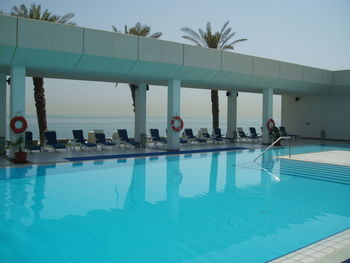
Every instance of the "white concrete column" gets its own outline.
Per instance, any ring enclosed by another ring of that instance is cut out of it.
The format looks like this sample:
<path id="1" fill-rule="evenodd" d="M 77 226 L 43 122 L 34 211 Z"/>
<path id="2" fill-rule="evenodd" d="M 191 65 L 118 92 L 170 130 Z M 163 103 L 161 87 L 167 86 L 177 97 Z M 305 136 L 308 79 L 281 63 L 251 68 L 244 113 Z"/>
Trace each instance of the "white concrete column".
<path id="1" fill-rule="evenodd" d="M 14 66 L 11 68 L 11 72 L 10 95 L 10 119 L 11 119 L 16 116 L 21 116 L 25 117 L 25 75 L 26 77 L 25 67 L 19 66 Z M 9 126 L 9 131 L 10 139 L 13 143 L 17 138 L 18 134 L 14 133 Z"/>
<path id="2" fill-rule="evenodd" d="M 174 131 L 171 127 L 171 120 L 173 116 L 180 116 L 180 88 L 181 82 L 178 80 L 169 80 L 168 83 L 168 92 L 167 125 L 167 149 L 170 150 L 179 150 L 180 148 L 180 133 L 182 132 L 178 132 Z"/>
<path id="3" fill-rule="evenodd" d="M 147 85 L 142 83 L 140 83 L 135 91 L 135 129 L 134 127 L 135 140 L 140 142 L 141 140 L 141 134 L 146 134 L 146 99 Z"/>
<path id="4" fill-rule="evenodd" d="M 236 134 L 237 122 L 237 90 L 235 89 L 228 91 L 227 95 L 227 135 L 225 135 L 229 138 L 235 138 L 234 134 Z"/>
<path id="5" fill-rule="evenodd" d="M 271 88 L 265 88 L 267 89 L 263 89 L 263 108 L 262 125 L 263 129 L 262 142 L 264 144 L 271 144 L 271 139 L 269 135 L 269 132 L 267 128 L 267 121 L 271 118 L 273 117 L 273 89 Z"/>
<path id="6" fill-rule="evenodd" d="M 8 125 L 6 122 L 6 93 L 7 95 L 6 88 L 6 74 L 2 73 L 0 73 L 0 137 L 5 137 L 6 139 L 6 127 L 8 127 Z"/>

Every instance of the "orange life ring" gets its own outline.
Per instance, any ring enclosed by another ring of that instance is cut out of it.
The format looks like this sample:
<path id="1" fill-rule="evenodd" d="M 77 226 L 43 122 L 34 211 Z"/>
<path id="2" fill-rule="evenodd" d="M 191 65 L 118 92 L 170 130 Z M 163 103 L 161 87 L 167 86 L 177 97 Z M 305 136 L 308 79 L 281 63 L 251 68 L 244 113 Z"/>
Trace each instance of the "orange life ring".
<path id="1" fill-rule="evenodd" d="M 181 117 L 179 116 L 174 116 L 173 118 L 172 116 L 171 123 L 171 127 L 174 131 L 179 132 L 183 129 L 184 125 L 184 123 Z M 176 122 L 179 121 L 180 123 L 180 125 L 178 126 L 176 126 Z"/>
<path id="2" fill-rule="evenodd" d="M 275 127 L 275 123 L 273 119 L 269 119 L 267 122 L 267 128 L 270 132 L 273 131 L 274 127 Z"/>
<path id="3" fill-rule="evenodd" d="M 13 132 L 16 133 L 23 133 L 27 128 L 28 127 L 27 122 L 25 118 L 21 116 L 17 116 L 13 118 L 12 118 L 10 122 L 10 126 Z M 21 122 L 22 124 L 20 128 L 17 128 L 16 125 L 17 122 Z"/>

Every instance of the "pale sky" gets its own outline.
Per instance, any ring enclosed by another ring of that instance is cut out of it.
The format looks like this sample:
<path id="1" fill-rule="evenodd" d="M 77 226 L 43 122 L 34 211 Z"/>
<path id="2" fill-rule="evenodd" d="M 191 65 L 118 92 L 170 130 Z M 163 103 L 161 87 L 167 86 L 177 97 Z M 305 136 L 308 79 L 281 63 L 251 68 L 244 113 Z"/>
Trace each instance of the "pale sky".
<path id="1" fill-rule="evenodd" d="M 146 1 L 126 0 L 77 0 L 73 1 L 61 0 L 30 1 L 0 0 L 0 10 L 8 13 L 13 5 L 34 3 L 41 4 L 43 8 L 47 8 L 55 14 L 62 15 L 68 12 L 75 12 L 74 20 L 79 26 L 110 31 L 112 24 L 122 29 L 125 24 L 131 26 L 138 22 L 152 26 L 152 32 L 159 31 L 163 32 L 161 39 L 190 44 L 182 36 L 180 28 L 185 26 L 195 29 L 204 28 L 207 21 L 211 22 L 213 30 L 218 31 L 226 21 L 230 20 L 230 25 L 236 34 L 236 38 L 247 38 L 248 41 L 237 44 L 235 51 L 240 53 L 285 61 L 315 67 L 332 70 L 350 69 L 350 5 L 350 1 L 344 0 L 294 0 L 290 1 L 274 0 L 249 0 L 245 1 L 227 0 L 216 1 L 200 0 L 150 0 Z M 47 104 L 47 111 L 49 115 L 63 115 L 67 114 L 78 115 L 132 115 L 131 97 L 127 84 L 120 85 L 116 88 L 113 83 L 109 83 L 45 79 L 45 84 Z M 210 90 L 182 89 L 182 98 L 181 111 L 183 116 L 211 116 Z M 261 117 L 262 96 L 258 94 L 239 93 L 238 102 L 238 117 Z M 151 86 L 147 100 L 147 114 L 155 116 L 166 116 L 166 87 Z M 33 100 L 32 81 L 28 78 L 26 82 L 26 88 L 27 114 L 36 114 Z M 221 117 L 226 116 L 226 98 L 224 92 L 220 92 L 220 107 Z M 274 114 L 277 119 L 280 114 L 280 96 L 274 96 Z"/>

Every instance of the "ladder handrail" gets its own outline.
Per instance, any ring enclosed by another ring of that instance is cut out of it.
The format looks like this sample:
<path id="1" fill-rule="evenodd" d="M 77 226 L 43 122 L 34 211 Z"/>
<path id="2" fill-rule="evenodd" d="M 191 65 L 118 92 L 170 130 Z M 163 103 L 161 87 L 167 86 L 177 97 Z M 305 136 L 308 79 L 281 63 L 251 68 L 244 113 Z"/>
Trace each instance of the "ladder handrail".
<path id="1" fill-rule="evenodd" d="M 282 139 L 289 139 L 289 157 L 291 157 L 290 146 L 290 142 L 291 136 L 281 136 L 268 147 L 257 157 L 252 161 L 254 162 L 259 158 L 266 152 L 271 148 L 278 142 Z"/>

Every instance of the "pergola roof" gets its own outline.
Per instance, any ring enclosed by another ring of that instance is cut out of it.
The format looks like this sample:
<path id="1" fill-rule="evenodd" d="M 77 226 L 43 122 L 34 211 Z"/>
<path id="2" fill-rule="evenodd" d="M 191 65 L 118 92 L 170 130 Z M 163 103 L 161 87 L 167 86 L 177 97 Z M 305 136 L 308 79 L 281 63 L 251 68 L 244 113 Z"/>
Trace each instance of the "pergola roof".
<path id="1" fill-rule="evenodd" d="M 52 23 L 4 15 L 0 15 L 0 71 L 9 74 L 12 65 L 25 65 L 27 76 L 40 76 L 54 78 L 132 83 L 139 82 L 155 85 L 167 85 L 167 79 L 180 79 L 182 87 L 228 90 L 236 88 L 240 91 L 260 92 L 265 88 L 274 88 L 274 94 L 303 93 L 350 93 L 350 70 L 338 71 L 331 71 L 263 58 L 172 42 L 80 27 Z"/>

